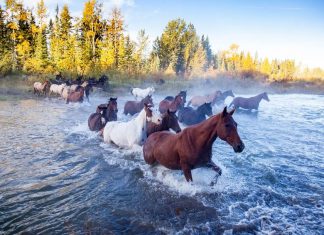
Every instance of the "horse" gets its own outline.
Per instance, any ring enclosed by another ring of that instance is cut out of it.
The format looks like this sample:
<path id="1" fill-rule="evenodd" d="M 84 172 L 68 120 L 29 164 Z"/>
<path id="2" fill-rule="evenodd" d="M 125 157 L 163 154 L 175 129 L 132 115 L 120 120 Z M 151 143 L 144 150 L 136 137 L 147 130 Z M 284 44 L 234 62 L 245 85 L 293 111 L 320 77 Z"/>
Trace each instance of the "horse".
<path id="1" fill-rule="evenodd" d="M 61 95 L 61 97 L 65 100 L 67 100 L 68 96 L 71 91 L 71 87 L 67 85 L 63 88 Z"/>
<path id="2" fill-rule="evenodd" d="M 139 112 L 144 108 L 144 104 L 147 104 L 153 106 L 153 101 L 151 95 L 148 95 L 140 101 L 127 101 L 124 106 L 124 114 L 126 115 L 128 114 L 133 115 Z"/>
<path id="3" fill-rule="evenodd" d="M 191 107 L 185 107 L 179 110 L 178 114 L 180 122 L 185 124 L 188 125 L 192 125 L 197 124 L 205 120 L 206 120 L 206 115 L 209 116 L 210 116 L 214 113 L 212 113 L 212 108 L 211 103 L 205 103 L 197 108 L 197 110 L 195 110 Z"/>
<path id="4" fill-rule="evenodd" d="M 215 103 L 219 105 L 222 104 L 224 104 L 225 99 L 229 96 L 234 97 L 235 97 L 232 90 L 228 90 L 220 93 L 222 94 L 218 97 L 217 98 Z"/>
<path id="5" fill-rule="evenodd" d="M 62 94 L 63 90 L 66 85 L 67 84 L 62 84 L 58 85 L 56 84 L 52 84 L 50 87 L 50 91 L 49 95 L 53 94 L 60 95 Z"/>
<path id="6" fill-rule="evenodd" d="M 137 88 L 133 88 L 131 89 L 131 93 L 135 98 L 139 97 L 140 98 L 144 98 L 149 95 L 152 95 L 153 94 L 155 90 L 154 87 L 149 87 L 145 89 Z"/>
<path id="7" fill-rule="evenodd" d="M 184 105 L 186 102 L 187 91 L 183 90 L 184 91 L 180 91 L 178 95 L 180 95 L 183 99 Z M 168 96 L 164 98 L 165 100 L 172 101 L 176 98 L 172 96 Z"/>
<path id="8" fill-rule="evenodd" d="M 240 108 L 251 110 L 253 109 L 258 110 L 259 104 L 262 99 L 263 99 L 269 102 L 270 101 L 266 92 L 264 92 L 260 94 L 253 97 L 248 98 L 238 97 L 234 98 L 229 107 Z"/>
<path id="9" fill-rule="evenodd" d="M 171 101 L 167 99 L 162 100 L 159 105 L 159 110 L 161 114 L 163 114 L 167 112 L 167 110 L 170 110 L 171 112 L 175 112 L 181 108 L 182 107 L 184 107 L 184 101 L 181 95 L 177 95 L 173 101 Z"/>
<path id="10" fill-rule="evenodd" d="M 89 116 L 88 121 L 88 126 L 91 131 L 98 131 L 104 128 L 105 124 L 108 122 L 113 121 L 117 121 L 117 115 L 118 111 L 117 106 L 117 98 L 113 98 L 111 97 L 107 104 L 102 104 L 97 107 L 96 113 L 93 113 Z"/>
<path id="11" fill-rule="evenodd" d="M 161 122 L 159 124 L 152 122 L 154 121 L 147 122 L 147 137 L 153 133 L 155 132 L 162 131 L 166 131 L 170 129 L 174 130 L 177 133 L 181 131 L 181 129 L 179 125 L 177 116 L 176 116 L 175 112 L 171 112 L 169 109 L 165 114 L 163 114 Z"/>
<path id="12" fill-rule="evenodd" d="M 78 102 L 82 103 L 83 101 L 84 93 L 84 89 L 80 89 L 79 91 L 71 91 L 68 95 L 66 100 L 66 104 L 68 104 L 70 102 Z"/>
<path id="13" fill-rule="evenodd" d="M 204 96 L 196 96 L 192 97 L 188 104 L 188 106 L 190 105 L 196 107 L 203 105 L 205 103 L 211 103 L 213 107 L 218 97 L 220 97 L 222 93 L 220 92 L 222 91 L 216 91 L 212 93 Z"/>
<path id="14" fill-rule="evenodd" d="M 221 168 L 212 161 L 212 146 L 217 137 L 226 142 L 234 149 L 234 152 L 242 152 L 245 147 L 237 131 L 237 124 L 232 117 L 235 110 L 228 113 L 226 106 L 222 112 L 209 118 L 201 123 L 189 127 L 176 134 L 167 131 L 157 132 L 154 133 L 149 136 L 143 146 L 143 152 L 145 163 L 152 165 L 158 163 L 172 170 L 182 170 L 187 181 L 193 181 L 192 177 L 191 170 L 200 167 L 206 167 L 211 168 L 220 175 L 222 173 Z"/>
<path id="15" fill-rule="evenodd" d="M 49 81 L 45 81 L 43 84 L 39 82 L 35 82 L 33 86 L 34 90 L 34 94 L 41 95 L 41 94 L 46 95 L 47 91 L 48 91 L 50 86 L 50 82 Z"/>
<path id="16" fill-rule="evenodd" d="M 79 90 L 84 89 L 84 92 L 88 102 L 89 102 L 89 99 L 90 91 L 93 91 L 92 83 L 91 85 L 90 83 L 86 81 L 81 84 L 83 85 L 78 85 L 75 89 L 75 91 L 81 91 Z M 75 85 L 72 85 L 71 88 L 72 90 L 72 87 Z"/>
<path id="17" fill-rule="evenodd" d="M 103 135 L 105 143 L 113 143 L 121 147 L 131 147 L 134 145 L 140 145 L 144 142 L 146 138 L 147 126 L 147 121 L 151 121 L 152 115 L 152 111 L 147 104 L 144 104 L 144 107 L 137 117 L 127 122 L 113 121 L 107 123 L 103 130 Z"/>

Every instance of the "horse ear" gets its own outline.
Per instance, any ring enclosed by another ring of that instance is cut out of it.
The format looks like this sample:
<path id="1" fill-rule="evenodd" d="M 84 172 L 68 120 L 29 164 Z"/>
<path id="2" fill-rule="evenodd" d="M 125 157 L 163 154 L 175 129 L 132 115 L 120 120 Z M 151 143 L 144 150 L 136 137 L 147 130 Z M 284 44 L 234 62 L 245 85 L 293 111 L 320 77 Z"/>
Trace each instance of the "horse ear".
<path id="1" fill-rule="evenodd" d="M 235 109 L 231 110 L 229 113 L 232 117 L 233 113 L 234 115 Z"/>
<path id="2" fill-rule="evenodd" d="M 223 112 L 222 113 L 222 117 L 224 117 L 228 114 L 227 111 L 227 106 L 225 106 Z"/>

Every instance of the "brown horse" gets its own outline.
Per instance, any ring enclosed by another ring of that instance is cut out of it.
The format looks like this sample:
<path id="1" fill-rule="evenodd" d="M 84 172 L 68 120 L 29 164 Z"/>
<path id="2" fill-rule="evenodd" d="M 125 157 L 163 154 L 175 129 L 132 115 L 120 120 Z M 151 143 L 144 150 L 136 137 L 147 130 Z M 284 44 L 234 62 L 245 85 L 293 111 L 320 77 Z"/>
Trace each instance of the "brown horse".
<path id="1" fill-rule="evenodd" d="M 187 91 L 183 90 L 184 91 L 180 91 L 178 95 L 180 95 L 183 99 L 184 105 L 186 102 Z M 164 100 L 172 101 L 176 98 L 172 96 L 168 96 L 164 98 L 166 99 Z"/>
<path id="2" fill-rule="evenodd" d="M 98 131 L 104 128 L 105 124 L 108 122 L 117 120 L 117 111 L 118 113 L 117 104 L 117 98 L 110 98 L 110 99 L 107 104 L 102 104 L 97 107 L 96 113 L 92 113 L 88 119 L 88 126 L 91 131 Z"/>
<path id="3" fill-rule="evenodd" d="M 153 106 L 153 101 L 151 95 L 148 95 L 140 101 L 127 101 L 124 106 L 124 114 L 126 115 L 128 114 L 133 115 L 140 112 L 144 107 L 144 104 L 149 104 L 147 105 Z"/>
<path id="4" fill-rule="evenodd" d="M 180 109 L 180 108 L 184 106 L 184 101 L 181 95 L 177 95 L 173 101 L 170 101 L 167 99 L 162 100 L 159 105 L 159 110 L 161 114 L 163 114 L 167 112 L 167 110 L 170 110 L 171 112 L 175 112 Z"/>
<path id="5" fill-rule="evenodd" d="M 212 160 L 212 146 L 217 137 L 225 141 L 232 146 L 235 152 L 242 152 L 245 147 L 237 131 L 237 124 L 232 117 L 234 110 L 228 113 L 226 107 L 225 107 L 222 113 L 215 115 L 201 123 L 187 128 L 176 134 L 165 131 L 154 133 L 148 137 L 143 147 L 143 151 L 145 162 L 151 165 L 159 163 L 170 169 L 183 171 L 187 181 L 192 181 L 192 177 L 191 170 L 200 167 L 207 167 L 211 168 L 221 175 L 221 169 Z"/>
<path id="6" fill-rule="evenodd" d="M 68 95 L 68 96 L 66 100 L 66 104 L 68 104 L 70 102 L 81 102 L 81 103 L 83 102 L 84 92 L 84 88 L 83 88 L 78 91 L 71 91 Z"/>
<path id="7" fill-rule="evenodd" d="M 50 82 L 49 81 L 45 81 L 43 84 L 39 82 L 35 82 L 33 86 L 34 90 L 34 94 L 41 95 L 41 94 L 46 95 L 46 94 L 49 90 L 50 86 Z"/>
<path id="8" fill-rule="evenodd" d="M 181 129 L 178 122 L 178 119 L 175 113 L 168 110 L 164 115 L 163 113 L 162 119 L 160 124 L 157 124 L 151 121 L 147 122 L 147 136 L 148 136 L 155 132 L 162 131 L 167 131 L 170 129 L 174 130 L 177 133 L 181 131 Z"/>
<path id="9" fill-rule="evenodd" d="M 248 98 L 238 97 L 234 98 L 229 107 L 233 106 L 235 108 L 241 108 L 250 110 L 254 109 L 258 110 L 259 104 L 262 99 L 263 99 L 269 102 L 270 101 L 266 92 L 264 92 L 260 94 L 253 97 Z"/>
<path id="10" fill-rule="evenodd" d="M 209 116 L 210 116 L 214 113 L 212 113 L 212 108 L 211 103 L 205 103 L 197 108 L 197 110 L 195 110 L 191 107 L 185 107 L 179 110 L 178 114 L 179 118 L 179 121 L 187 125 L 192 125 L 197 124 L 205 120 L 206 120 L 206 115 Z"/>

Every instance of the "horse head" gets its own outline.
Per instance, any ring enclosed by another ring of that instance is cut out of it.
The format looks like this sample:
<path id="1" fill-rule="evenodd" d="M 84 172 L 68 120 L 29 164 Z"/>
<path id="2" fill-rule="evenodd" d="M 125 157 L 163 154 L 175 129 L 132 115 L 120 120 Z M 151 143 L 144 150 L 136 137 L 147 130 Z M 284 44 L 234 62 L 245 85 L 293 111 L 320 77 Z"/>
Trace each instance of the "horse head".
<path id="1" fill-rule="evenodd" d="M 262 98 L 267 101 L 269 102 L 270 100 L 267 94 L 267 92 L 263 92 L 265 93 L 262 93 Z"/>
<path id="2" fill-rule="evenodd" d="M 151 95 L 147 95 L 141 102 L 145 103 L 143 104 L 151 105 L 153 107 L 154 106 L 152 96 Z"/>
<path id="3" fill-rule="evenodd" d="M 118 112 L 117 103 L 117 98 L 112 98 L 112 96 L 108 102 L 108 110 L 114 113 L 117 113 Z"/>
<path id="4" fill-rule="evenodd" d="M 178 117 L 176 116 L 176 112 L 173 112 L 168 109 L 167 113 L 164 114 L 162 118 L 162 125 L 164 125 L 168 128 L 167 129 L 171 128 L 173 130 L 177 133 L 178 133 L 182 130 L 181 129 L 178 122 Z"/>
<path id="5" fill-rule="evenodd" d="M 217 127 L 217 134 L 222 140 L 227 142 L 228 144 L 232 146 L 235 152 L 241 152 L 244 150 L 245 146 L 240 137 L 237 131 L 237 124 L 234 120 L 232 116 L 235 110 L 236 109 L 234 109 L 228 113 L 227 111 L 227 107 L 225 107 L 223 111 L 220 115 L 219 122 L 218 120 Z"/>
<path id="6" fill-rule="evenodd" d="M 179 108 L 180 107 L 184 107 L 185 102 L 183 96 L 179 95 L 177 95 L 174 100 L 173 102 L 176 110 Z M 175 111 L 175 110 L 171 110 L 171 111 Z"/>
<path id="7" fill-rule="evenodd" d="M 181 90 L 183 91 L 180 91 L 178 95 L 182 96 L 184 104 L 186 103 L 186 101 L 187 91 L 185 90 Z"/>

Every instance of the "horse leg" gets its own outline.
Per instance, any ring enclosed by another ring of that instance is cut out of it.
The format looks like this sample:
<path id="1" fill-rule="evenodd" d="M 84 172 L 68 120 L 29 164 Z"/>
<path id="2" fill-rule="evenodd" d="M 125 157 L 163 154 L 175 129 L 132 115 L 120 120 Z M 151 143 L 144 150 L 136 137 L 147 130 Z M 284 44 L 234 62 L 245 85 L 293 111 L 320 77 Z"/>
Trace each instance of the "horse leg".
<path id="1" fill-rule="evenodd" d="M 183 170 L 185 178 L 186 178 L 187 182 L 193 181 L 191 171 L 191 169 L 189 165 L 185 163 L 180 163 L 181 165 L 181 169 Z"/>
<path id="2" fill-rule="evenodd" d="M 211 159 L 206 165 L 207 167 L 211 168 L 215 171 L 220 175 L 222 174 L 222 171 L 220 167 L 215 164 Z"/>

